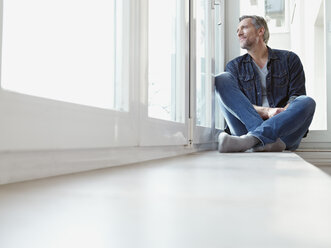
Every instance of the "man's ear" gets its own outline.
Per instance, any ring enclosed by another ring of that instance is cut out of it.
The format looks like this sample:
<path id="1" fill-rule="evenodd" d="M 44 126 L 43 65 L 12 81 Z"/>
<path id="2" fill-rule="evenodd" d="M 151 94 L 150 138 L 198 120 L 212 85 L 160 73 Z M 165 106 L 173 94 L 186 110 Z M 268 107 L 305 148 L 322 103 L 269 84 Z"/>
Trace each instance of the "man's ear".
<path id="1" fill-rule="evenodd" d="M 260 27 L 258 33 L 259 35 L 263 36 L 265 32 L 265 28 L 264 27 Z"/>

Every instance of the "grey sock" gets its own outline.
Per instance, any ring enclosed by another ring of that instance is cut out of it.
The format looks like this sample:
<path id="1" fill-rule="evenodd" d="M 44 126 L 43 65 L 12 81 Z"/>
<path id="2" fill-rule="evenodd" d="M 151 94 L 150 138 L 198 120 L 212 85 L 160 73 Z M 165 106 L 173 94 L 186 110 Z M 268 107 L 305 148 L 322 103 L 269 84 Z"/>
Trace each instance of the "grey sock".
<path id="1" fill-rule="evenodd" d="M 279 138 L 275 141 L 277 142 L 267 144 L 264 146 L 262 146 L 254 148 L 253 149 L 254 152 L 281 152 L 286 149 L 286 144 Z"/>
<path id="2" fill-rule="evenodd" d="M 237 136 L 233 136 L 223 132 L 219 135 L 218 140 L 219 144 L 218 145 L 218 151 L 222 153 L 231 152 L 243 152 L 251 148 L 259 142 L 259 141 L 256 137 L 249 135 L 244 135 L 239 137 Z"/>

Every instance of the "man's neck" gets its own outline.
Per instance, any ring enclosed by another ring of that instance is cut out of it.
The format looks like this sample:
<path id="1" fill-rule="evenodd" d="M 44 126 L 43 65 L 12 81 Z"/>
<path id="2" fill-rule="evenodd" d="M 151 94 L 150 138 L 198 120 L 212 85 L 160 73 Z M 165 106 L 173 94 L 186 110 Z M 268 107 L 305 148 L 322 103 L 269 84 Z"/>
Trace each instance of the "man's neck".
<path id="1" fill-rule="evenodd" d="M 261 45 L 249 50 L 248 49 L 248 54 L 252 57 L 256 64 L 261 68 L 263 68 L 266 63 L 267 63 L 268 59 L 268 50 L 266 45 L 264 44 L 262 45 L 261 43 Z"/>

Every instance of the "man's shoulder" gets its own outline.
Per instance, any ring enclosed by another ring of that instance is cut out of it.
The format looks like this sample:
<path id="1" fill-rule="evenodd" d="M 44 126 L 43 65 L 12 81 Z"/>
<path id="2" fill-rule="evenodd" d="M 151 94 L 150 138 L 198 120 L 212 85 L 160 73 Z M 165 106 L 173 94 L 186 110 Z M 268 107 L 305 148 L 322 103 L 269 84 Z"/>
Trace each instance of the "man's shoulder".
<path id="1" fill-rule="evenodd" d="M 244 62 L 249 61 L 250 56 L 249 56 L 247 52 L 246 54 L 239 56 L 231 60 L 227 63 L 226 67 L 230 69 L 231 68 L 237 68 Z"/>
<path id="2" fill-rule="evenodd" d="M 298 57 L 296 53 L 292 51 L 288 50 L 280 49 L 272 49 L 269 47 L 268 46 L 269 52 L 272 54 L 269 56 L 273 57 L 278 58 L 276 57 L 280 58 L 284 58 L 294 56 L 294 57 Z"/>
<path id="3" fill-rule="evenodd" d="M 240 72 L 238 71 L 246 70 L 243 68 L 246 68 L 247 62 L 251 62 L 251 57 L 247 52 L 246 54 L 239 56 L 229 61 L 226 65 L 226 71 L 228 71 L 234 74 L 238 74 Z"/>
<path id="4" fill-rule="evenodd" d="M 247 52 L 246 54 L 239 56 L 233 59 L 228 62 L 229 63 L 233 64 L 234 63 L 238 63 L 249 60 L 250 56 Z"/>

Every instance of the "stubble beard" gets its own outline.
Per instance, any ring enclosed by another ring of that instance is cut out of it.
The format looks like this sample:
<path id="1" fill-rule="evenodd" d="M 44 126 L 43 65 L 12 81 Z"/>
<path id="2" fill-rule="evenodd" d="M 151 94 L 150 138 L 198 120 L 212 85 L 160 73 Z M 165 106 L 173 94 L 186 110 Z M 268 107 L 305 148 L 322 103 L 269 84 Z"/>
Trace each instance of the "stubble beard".
<path id="1" fill-rule="evenodd" d="M 245 42 L 239 46 L 243 49 L 250 50 L 250 49 L 252 45 L 252 44 Z"/>
<path id="2" fill-rule="evenodd" d="M 255 41 L 247 39 L 245 40 L 241 43 L 240 42 L 240 47 L 243 49 L 245 49 L 249 51 L 253 46 L 255 42 Z"/>

